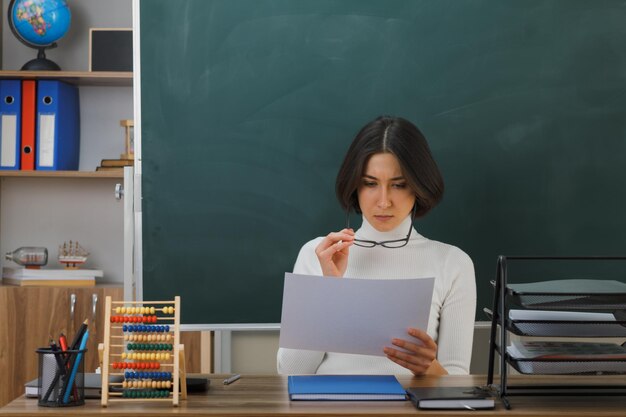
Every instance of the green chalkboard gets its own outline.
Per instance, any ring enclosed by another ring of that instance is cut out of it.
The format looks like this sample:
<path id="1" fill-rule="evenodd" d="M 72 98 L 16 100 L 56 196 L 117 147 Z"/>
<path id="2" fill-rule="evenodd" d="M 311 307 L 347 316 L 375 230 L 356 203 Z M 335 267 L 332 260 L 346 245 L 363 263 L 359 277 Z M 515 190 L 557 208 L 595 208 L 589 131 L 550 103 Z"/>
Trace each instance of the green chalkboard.
<path id="1" fill-rule="evenodd" d="M 143 280 L 145 300 L 183 296 L 183 323 L 276 323 L 280 321 L 283 273 L 291 270 L 302 243 L 342 227 L 345 219 L 334 197 L 334 179 L 341 159 L 358 128 L 379 114 L 401 115 L 415 122 L 425 133 L 448 186 L 442 203 L 415 227 L 426 237 L 457 245 L 470 255 L 476 266 L 479 311 L 493 301 L 489 281 L 494 278 L 497 255 L 622 255 L 626 246 L 626 5 L 623 1 L 554 0 L 153 0 L 140 2 L 143 199 Z M 521 271 L 515 279 L 523 282 L 556 277 L 561 270 L 570 278 L 621 274 L 604 266 L 564 268 L 538 265 L 533 273 Z"/>

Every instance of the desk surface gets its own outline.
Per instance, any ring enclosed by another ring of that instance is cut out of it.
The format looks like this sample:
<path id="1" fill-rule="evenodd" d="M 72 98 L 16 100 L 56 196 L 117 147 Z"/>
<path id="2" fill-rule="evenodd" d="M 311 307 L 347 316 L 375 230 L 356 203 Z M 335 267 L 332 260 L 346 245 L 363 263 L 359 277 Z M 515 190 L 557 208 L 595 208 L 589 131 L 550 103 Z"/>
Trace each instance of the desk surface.
<path id="1" fill-rule="evenodd" d="M 210 375 L 211 382 L 208 393 L 190 395 L 176 408 L 163 403 L 151 403 L 144 401 L 111 403 L 106 409 L 100 406 L 99 400 L 88 400 L 84 406 L 68 408 L 52 408 L 38 407 L 36 399 L 18 398 L 0 410 L 0 416 L 55 415 L 100 416 L 104 415 L 111 416 L 132 415 L 169 416 L 175 414 L 189 416 L 234 416 L 293 415 L 356 416 L 373 415 L 440 416 L 456 414 L 477 416 L 487 415 L 491 416 L 505 413 L 512 416 L 522 415 L 531 416 L 624 416 L 626 412 L 626 396 L 588 396 L 540 397 L 514 396 L 510 398 L 513 409 L 506 412 L 501 403 L 496 401 L 496 410 L 467 412 L 417 410 L 410 401 L 398 402 L 290 402 L 287 393 L 287 378 L 279 376 L 258 376 L 244 375 L 236 382 L 225 387 L 222 383 L 225 375 Z M 487 379 L 483 376 L 446 376 L 417 378 L 399 377 L 399 381 L 405 386 L 466 386 L 483 385 Z M 511 377 L 511 383 L 533 384 L 554 382 L 556 378 L 531 377 Z M 603 377 L 578 379 L 590 383 L 624 383 L 624 377 L 617 379 Z M 573 378 L 557 380 L 561 383 L 572 382 Z"/>

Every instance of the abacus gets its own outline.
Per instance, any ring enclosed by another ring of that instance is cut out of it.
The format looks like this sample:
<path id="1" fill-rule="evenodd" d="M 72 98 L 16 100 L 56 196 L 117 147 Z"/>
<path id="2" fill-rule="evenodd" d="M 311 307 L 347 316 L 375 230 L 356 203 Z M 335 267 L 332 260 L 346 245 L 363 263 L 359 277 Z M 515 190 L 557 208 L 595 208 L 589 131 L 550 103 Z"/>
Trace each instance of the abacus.
<path id="1" fill-rule="evenodd" d="M 110 296 L 106 296 L 104 341 L 102 345 L 102 383 L 101 406 L 107 406 L 109 402 L 120 401 L 171 401 L 174 406 L 178 405 L 179 397 L 186 399 L 186 381 L 184 361 L 184 349 L 180 342 L 180 297 L 176 296 L 173 301 L 139 301 L 131 302 L 119 301 L 113 302 Z M 109 375 L 118 375 L 123 377 L 123 382 L 109 382 Z"/>

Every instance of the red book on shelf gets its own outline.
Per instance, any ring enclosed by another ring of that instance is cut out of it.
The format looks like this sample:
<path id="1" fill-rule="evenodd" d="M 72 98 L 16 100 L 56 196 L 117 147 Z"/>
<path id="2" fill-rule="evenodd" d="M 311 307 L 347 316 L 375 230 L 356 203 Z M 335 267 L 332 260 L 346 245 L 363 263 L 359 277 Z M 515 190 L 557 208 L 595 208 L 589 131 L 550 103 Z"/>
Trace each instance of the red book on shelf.
<path id="1" fill-rule="evenodd" d="M 36 80 L 22 80 L 22 121 L 21 154 L 21 170 L 35 170 L 35 147 L 36 111 Z"/>

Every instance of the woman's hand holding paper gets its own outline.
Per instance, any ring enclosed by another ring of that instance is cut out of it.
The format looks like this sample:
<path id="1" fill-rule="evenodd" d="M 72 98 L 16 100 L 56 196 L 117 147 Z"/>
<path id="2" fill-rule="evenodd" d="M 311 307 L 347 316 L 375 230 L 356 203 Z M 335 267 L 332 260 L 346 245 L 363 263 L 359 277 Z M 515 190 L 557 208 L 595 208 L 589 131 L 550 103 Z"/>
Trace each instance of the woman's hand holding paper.
<path id="1" fill-rule="evenodd" d="M 392 344 L 400 348 L 385 347 L 384 352 L 390 360 L 411 371 L 414 375 L 435 374 L 447 374 L 446 370 L 436 361 L 437 353 L 437 345 L 429 335 L 424 331 L 413 328 L 408 328 L 408 334 L 418 341 L 413 342 L 401 339 L 393 339 Z"/>

